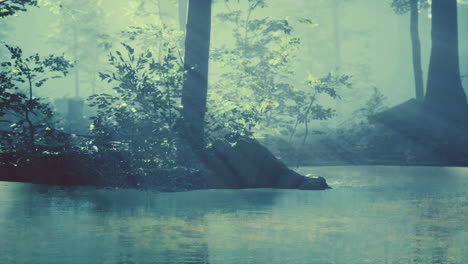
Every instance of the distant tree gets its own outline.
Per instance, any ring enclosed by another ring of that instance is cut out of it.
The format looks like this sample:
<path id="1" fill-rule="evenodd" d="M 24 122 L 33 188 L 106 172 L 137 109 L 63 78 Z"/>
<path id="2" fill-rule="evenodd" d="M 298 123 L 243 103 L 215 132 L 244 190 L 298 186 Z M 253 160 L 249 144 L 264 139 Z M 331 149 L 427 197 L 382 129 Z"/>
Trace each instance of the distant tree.
<path id="1" fill-rule="evenodd" d="M 212 0 L 190 0 L 189 2 L 186 32 L 185 48 L 184 67 L 187 72 L 182 91 L 182 116 L 184 121 L 183 130 L 184 135 L 196 150 L 204 148 L 204 128 L 207 98 L 208 78 L 209 50 L 210 44 L 211 16 Z"/>
<path id="2" fill-rule="evenodd" d="M 179 10 L 178 8 L 179 14 L 179 21 L 180 29 L 183 31 L 185 31 L 187 20 L 187 14 L 188 4 L 188 0 L 179 0 Z"/>
<path id="3" fill-rule="evenodd" d="M 188 0 L 179 0 L 178 3 L 178 12 L 179 24 L 180 30 L 184 33 L 185 33 L 187 21 L 188 2 Z M 185 38 L 182 38 L 181 41 L 181 45 L 183 48 L 184 44 Z"/>
<path id="4" fill-rule="evenodd" d="M 342 51 L 343 44 L 342 39 L 343 25 L 342 21 L 343 17 L 343 13 L 342 10 L 344 5 L 355 0 L 316 0 L 312 1 L 315 6 L 314 9 L 319 10 L 324 13 L 328 16 L 330 16 L 330 22 L 331 27 L 329 32 L 331 33 L 331 37 L 332 41 L 330 43 L 333 45 L 332 50 L 334 60 L 333 65 L 335 70 L 339 70 L 343 66 Z M 329 9 L 331 13 L 326 13 L 322 11 L 326 9 Z"/>
<path id="5" fill-rule="evenodd" d="M 457 10 L 457 0 L 432 0 L 432 45 L 427 84 L 427 89 L 424 104 L 428 109 L 440 114 L 449 119 L 460 120 L 462 119 L 467 110 L 467 98 L 462 86 L 460 75 L 459 60 L 458 33 Z"/>
<path id="6" fill-rule="evenodd" d="M 333 47 L 334 52 L 335 62 L 335 69 L 338 70 L 342 65 L 342 42 L 341 33 L 342 29 L 341 26 L 341 22 L 342 14 L 340 8 L 344 3 L 349 2 L 354 0 L 334 0 L 329 2 L 332 6 L 333 31 L 334 45 L 334 49 Z"/>
<path id="7" fill-rule="evenodd" d="M 58 3 L 48 0 L 40 0 L 39 6 L 49 8 L 51 12 L 55 14 L 55 20 L 53 25 L 48 31 L 46 36 L 60 51 L 64 52 L 75 61 L 74 75 L 75 81 L 74 94 L 77 98 L 82 92 L 81 84 L 86 80 L 91 89 L 90 93 L 94 94 L 97 79 L 98 65 L 99 58 L 103 56 L 103 52 L 108 50 L 111 46 L 111 40 L 106 27 L 104 17 L 104 9 L 102 6 L 102 0 L 82 0 L 78 1 L 70 0 L 63 0 Z"/>
<path id="8" fill-rule="evenodd" d="M 334 43 L 335 69 L 338 70 L 342 63 L 341 48 L 341 44 L 340 23 L 340 12 L 339 8 L 340 4 L 339 0 L 333 0 L 332 2 L 333 18 L 333 25 L 334 39 Z"/>
<path id="9" fill-rule="evenodd" d="M 16 14 L 17 12 L 26 11 L 28 5 L 29 6 L 34 6 L 37 4 L 37 0 L 0 0 L 0 18 L 3 18 L 12 15 Z"/>
<path id="10" fill-rule="evenodd" d="M 401 14 L 405 13 L 410 12 L 410 29 L 412 45 L 412 54 L 414 78 L 415 82 L 416 99 L 421 102 L 423 101 L 424 97 L 424 89 L 423 76 L 421 62 L 421 46 L 419 34 L 419 12 L 420 8 L 425 8 L 429 6 L 427 0 L 393 0 L 391 5 L 394 10 L 397 14 Z"/>

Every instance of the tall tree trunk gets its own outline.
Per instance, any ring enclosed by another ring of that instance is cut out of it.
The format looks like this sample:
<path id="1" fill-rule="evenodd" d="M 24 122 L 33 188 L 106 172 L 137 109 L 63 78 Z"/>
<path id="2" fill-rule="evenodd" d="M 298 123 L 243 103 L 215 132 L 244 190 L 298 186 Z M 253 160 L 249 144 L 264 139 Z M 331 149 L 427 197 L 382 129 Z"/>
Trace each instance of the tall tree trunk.
<path id="1" fill-rule="evenodd" d="M 428 76 L 426 96 L 424 104 L 426 108 L 439 114 L 445 118 L 458 120 L 462 119 L 467 107 L 467 99 L 461 83 L 459 64 L 457 9 L 457 0 L 432 0 L 432 46 Z"/>
<path id="2" fill-rule="evenodd" d="M 424 101 L 424 89 L 423 76 L 421 62 L 421 45 L 419 35 L 419 27 L 418 0 L 410 0 L 410 27 L 412 44 L 412 48 L 413 68 L 415 84 L 416 96 L 416 100 L 420 102 Z"/>
<path id="3" fill-rule="evenodd" d="M 183 107 L 182 114 L 184 122 L 184 135 L 196 152 L 204 147 L 204 118 L 206 111 L 208 76 L 209 53 L 211 22 L 211 0 L 190 0 L 188 11 L 188 19 L 186 31 L 184 67 L 187 72 L 186 79 L 183 85 L 182 94 L 182 103 Z"/>

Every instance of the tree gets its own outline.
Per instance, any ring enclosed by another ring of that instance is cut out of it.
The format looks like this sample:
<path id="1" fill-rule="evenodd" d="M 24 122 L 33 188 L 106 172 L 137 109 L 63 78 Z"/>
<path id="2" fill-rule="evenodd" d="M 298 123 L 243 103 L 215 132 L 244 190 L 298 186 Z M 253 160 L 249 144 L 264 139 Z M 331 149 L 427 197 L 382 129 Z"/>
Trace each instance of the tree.
<path id="1" fill-rule="evenodd" d="M 348 76 L 340 76 L 331 73 L 322 78 L 316 78 L 310 74 L 305 82 L 298 82 L 298 77 L 291 69 L 298 58 L 297 54 L 300 48 L 301 40 L 294 29 L 294 22 L 286 19 L 255 18 L 255 10 L 265 7 L 264 3 L 257 1 L 251 1 L 245 13 L 239 10 L 218 14 L 218 18 L 228 26 L 233 25 L 233 36 L 235 45 L 232 47 L 224 46 L 213 51 L 213 60 L 221 65 L 224 69 L 219 81 L 215 83 L 209 94 L 210 123 L 209 130 L 213 138 L 224 137 L 233 141 L 242 136 L 253 136 L 257 138 L 264 138 L 266 143 L 271 143 L 272 139 L 287 136 L 291 142 L 294 137 L 299 135 L 298 130 L 303 131 L 302 142 L 305 143 L 309 135 L 315 131 L 309 128 L 313 121 L 331 119 L 335 114 L 334 109 L 327 107 L 323 104 L 323 96 L 333 100 L 338 98 L 338 88 L 348 84 Z M 302 17 L 297 23 L 314 26 L 312 20 Z"/>
<path id="2" fill-rule="evenodd" d="M 335 68 L 338 69 L 341 65 L 341 42 L 339 26 L 340 23 L 339 18 L 340 20 L 339 13 L 339 4 L 338 0 L 334 0 L 332 6 L 333 4 L 333 21 L 334 41 L 335 62 Z"/>
<path id="3" fill-rule="evenodd" d="M 99 60 L 102 56 L 104 51 L 108 51 L 111 46 L 111 36 L 105 31 L 109 31 L 105 20 L 105 11 L 102 0 L 83 0 L 79 1 L 63 0 L 58 3 L 56 2 L 42 0 L 38 3 L 42 7 L 48 7 L 51 12 L 57 15 L 53 25 L 47 33 L 47 38 L 60 50 L 64 52 L 75 60 L 74 77 L 75 80 L 74 95 L 77 98 L 84 93 L 81 86 L 85 81 L 89 82 L 89 86 L 91 86 L 90 93 L 94 94 L 95 92 Z"/>
<path id="4" fill-rule="evenodd" d="M 424 103 L 426 108 L 450 120 L 461 120 L 467 110 L 467 98 L 462 86 L 460 75 L 459 62 L 458 37 L 457 4 L 457 0 L 432 0 L 432 47 L 428 75 L 426 96 Z"/>
<path id="5" fill-rule="evenodd" d="M 39 88 L 48 80 L 52 78 L 59 78 L 68 74 L 68 70 L 72 65 L 62 56 L 55 56 L 51 55 L 45 58 L 41 58 L 38 53 L 24 58 L 21 48 L 5 45 L 11 56 L 10 61 L 0 62 L 0 124 L 9 124 L 6 128 L 0 127 L 0 141 L 1 149 L 11 151 L 25 151 L 34 152 L 38 150 L 37 145 L 47 143 L 48 138 L 54 135 L 55 130 L 52 128 L 51 124 L 53 113 L 49 105 L 40 98 L 34 96 L 34 88 Z"/>
<path id="6" fill-rule="evenodd" d="M 206 110 L 208 79 L 208 73 L 211 21 L 211 10 L 212 0 L 190 0 L 189 3 L 186 33 L 184 68 L 187 72 L 182 91 L 182 115 L 184 122 L 183 132 L 185 137 L 196 151 L 203 148 L 204 144 L 204 119 Z"/>
<path id="7" fill-rule="evenodd" d="M 342 54 L 341 49 L 342 51 L 341 24 L 341 19 L 342 13 L 341 15 L 340 9 L 341 5 L 348 0 L 332 0 L 334 1 L 330 1 L 332 8 L 333 30 L 333 38 L 334 46 L 333 48 L 335 60 L 335 70 L 339 70 L 342 65 Z"/>
<path id="8" fill-rule="evenodd" d="M 34 6 L 37 4 L 37 0 L 0 0 L 0 18 L 2 18 L 16 14 L 18 12 L 22 11 L 26 11 L 26 7 L 29 5 L 30 6 Z"/>
<path id="9" fill-rule="evenodd" d="M 179 21 L 180 29 L 183 31 L 185 31 L 187 20 L 187 14 L 188 4 L 188 0 L 179 0 L 179 10 L 178 8 L 179 16 Z"/>
<path id="10" fill-rule="evenodd" d="M 424 89 L 423 76 L 421 62 L 421 45 L 419 35 L 419 9 L 422 7 L 427 7 L 428 5 L 427 0 L 393 0 L 392 6 L 397 14 L 402 14 L 410 11 L 410 30 L 412 45 L 412 54 L 414 78 L 415 82 L 416 100 L 422 102 L 424 98 Z"/>
<path id="11" fill-rule="evenodd" d="M 179 0 L 178 3 L 178 17 L 180 30 L 185 34 L 185 33 L 187 21 L 188 0 Z M 182 38 L 181 41 L 181 45 L 183 48 L 185 39 L 186 38 Z"/>

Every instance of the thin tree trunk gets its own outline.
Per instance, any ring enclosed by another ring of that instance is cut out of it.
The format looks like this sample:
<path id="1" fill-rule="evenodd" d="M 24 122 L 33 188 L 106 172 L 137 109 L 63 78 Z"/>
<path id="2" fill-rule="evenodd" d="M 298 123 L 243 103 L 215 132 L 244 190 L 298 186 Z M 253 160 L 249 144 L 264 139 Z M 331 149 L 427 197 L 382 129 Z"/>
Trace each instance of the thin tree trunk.
<path id="1" fill-rule="evenodd" d="M 181 32 L 186 30 L 187 18 L 188 0 L 179 0 L 179 10 L 178 8 L 179 14 L 179 22 Z"/>
<path id="2" fill-rule="evenodd" d="M 296 119 L 295 124 L 289 138 L 289 144 L 292 144 L 292 141 L 297 129 L 298 124 L 298 122 L 299 124 L 298 119 Z"/>
<path id="3" fill-rule="evenodd" d="M 184 33 L 186 32 L 187 22 L 188 1 L 189 0 L 179 0 L 178 14 L 180 30 Z M 184 51 L 185 37 L 185 33 L 184 36 L 180 41 L 180 45 L 182 52 Z"/>
<path id="4" fill-rule="evenodd" d="M 31 111 L 33 97 L 33 93 L 32 88 L 33 90 L 32 78 L 29 73 L 28 74 L 27 79 L 28 77 L 29 91 L 29 97 L 27 109 L 25 112 L 25 119 L 28 124 L 29 128 L 29 138 L 30 142 L 31 152 L 34 152 L 35 138 L 35 132 L 34 127 L 29 114 Z"/>
<path id="5" fill-rule="evenodd" d="M 415 83 L 416 97 L 417 101 L 422 102 L 424 98 L 424 91 L 423 76 L 421 62 L 421 47 L 419 35 L 419 27 L 418 0 L 410 0 L 410 26 L 412 45 L 412 49 L 413 67 Z"/>
<path id="6" fill-rule="evenodd" d="M 340 0 L 332 0 L 333 19 L 333 23 L 334 45 L 334 55 L 335 61 L 334 63 L 335 71 L 338 72 L 340 71 L 342 64 L 341 42 L 340 21 Z M 343 111 L 343 103 L 339 100 L 335 100 L 335 105 L 336 111 L 341 115 Z M 339 126 L 339 119 L 335 117 L 332 121 L 334 126 L 337 127 Z"/>
<path id="7" fill-rule="evenodd" d="M 182 91 L 182 103 L 183 107 L 182 114 L 184 122 L 184 135 L 195 150 L 201 150 L 204 146 L 204 119 L 206 111 L 208 78 L 209 51 L 210 41 L 211 19 L 211 0 L 190 0 L 188 11 L 188 19 L 186 31 L 185 52 L 184 67 L 187 72 Z"/>
<path id="8" fill-rule="evenodd" d="M 163 24 L 163 17 L 162 13 L 161 0 L 158 0 L 157 2 L 158 10 L 158 14 L 160 21 L 161 24 Z M 158 62 L 161 62 L 162 54 L 162 45 L 163 45 L 162 41 L 159 41 L 158 44 Z"/>
<path id="9" fill-rule="evenodd" d="M 78 98 L 79 96 L 79 86 L 80 80 L 79 82 L 80 78 L 80 73 L 78 68 L 76 64 L 75 67 L 76 67 L 75 72 L 75 97 Z"/>
<path id="10" fill-rule="evenodd" d="M 462 119 L 467 107 L 467 99 L 461 83 L 459 64 L 458 35 L 457 12 L 457 0 L 432 0 L 432 46 L 428 76 L 427 87 L 424 105 L 428 109 L 448 119 L 453 119 L 458 120 Z"/>
<path id="11" fill-rule="evenodd" d="M 335 0 L 332 2 L 333 16 L 333 27 L 334 41 L 335 69 L 338 71 L 341 66 L 342 61 L 341 54 L 341 45 L 340 26 L 339 1 L 341 0 Z"/>
<path id="12" fill-rule="evenodd" d="M 302 142 L 302 146 L 304 146 L 306 142 L 309 132 L 308 121 L 307 117 L 306 116 L 305 123 L 305 131 L 304 136 Z"/>
<path id="13" fill-rule="evenodd" d="M 92 84 L 92 95 L 96 94 L 96 88 L 97 78 L 96 74 L 93 74 L 92 77 L 91 86 Z M 94 72 L 97 72 L 97 68 L 95 64 L 94 67 Z"/>
<path id="14" fill-rule="evenodd" d="M 75 24 L 73 30 L 74 51 L 73 49 L 75 60 L 75 97 L 78 98 L 79 96 L 79 87 L 80 79 L 79 74 L 78 59 L 79 61 L 78 54 L 78 48 L 77 29 Z"/>

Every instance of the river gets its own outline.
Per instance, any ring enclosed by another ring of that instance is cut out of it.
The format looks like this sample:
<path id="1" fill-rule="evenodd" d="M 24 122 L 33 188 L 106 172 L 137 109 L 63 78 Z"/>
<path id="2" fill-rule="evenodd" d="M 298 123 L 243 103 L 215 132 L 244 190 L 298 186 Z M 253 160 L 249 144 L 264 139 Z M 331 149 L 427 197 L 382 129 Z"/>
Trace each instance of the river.
<path id="1" fill-rule="evenodd" d="M 164 193 L 148 191 L 113 189 L 99 189 L 88 187 L 61 187 L 20 183 L 0 182 L 0 264 L 88 263 L 125 264 L 156 263 L 293 264 L 361 264 L 365 263 L 380 264 L 434 263 L 453 264 L 468 263 L 468 168 L 357 166 L 349 167 L 302 167 L 297 171 L 324 176 L 334 189 L 323 191 L 279 190 L 267 189 L 245 190 L 206 190 L 176 193 Z"/>

